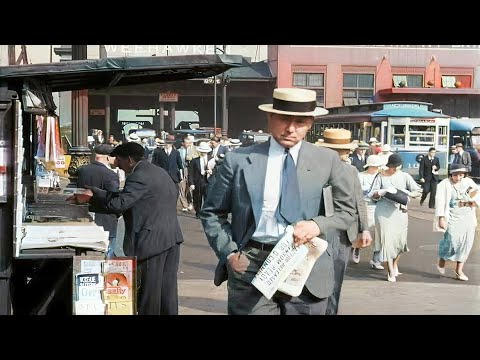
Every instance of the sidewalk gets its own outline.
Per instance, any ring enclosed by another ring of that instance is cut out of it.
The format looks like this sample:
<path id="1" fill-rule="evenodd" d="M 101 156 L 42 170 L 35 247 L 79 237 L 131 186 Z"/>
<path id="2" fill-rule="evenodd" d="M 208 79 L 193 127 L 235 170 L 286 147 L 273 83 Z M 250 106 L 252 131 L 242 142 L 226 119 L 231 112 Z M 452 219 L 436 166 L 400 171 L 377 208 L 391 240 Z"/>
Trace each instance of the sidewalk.
<path id="1" fill-rule="evenodd" d="M 401 281 L 394 283 L 372 280 L 372 276 L 382 276 L 376 273 L 366 276 L 360 271 L 356 271 L 357 277 L 347 276 L 343 284 L 339 313 L 343 315 L 398 315 L 402 314 L 463 315 L 480 314 L 480 287 L 472 281 L 465 283 L 449 279 L 434 282 L 431 278 L 438 278 L 432 262 L 430 271 L 423 272 L 418 274 L 405 274 Z M 185 279 L 179 280 L 179 315 L 227 315 L 227 289 L 226 282 L 219 287 L 214 286 L 212 279 L 208 273 L 203 279 Z M 430 233 L 435 209 L 429 209 L 426 203 L 421 207 L 417 198 L 409 204 L 409 217 L 426 221 L 420 226 Z M 470 269 L 480 268 L 480 252 L 474 250 L 480 247 L 479 234 L 475 242 L 469 262 Z M 199 224 L 193 223 L 183 223 L 188 229 L 203 238 Z M 365 271 L 369 274 L 368 265 L 364 265 Z"/>

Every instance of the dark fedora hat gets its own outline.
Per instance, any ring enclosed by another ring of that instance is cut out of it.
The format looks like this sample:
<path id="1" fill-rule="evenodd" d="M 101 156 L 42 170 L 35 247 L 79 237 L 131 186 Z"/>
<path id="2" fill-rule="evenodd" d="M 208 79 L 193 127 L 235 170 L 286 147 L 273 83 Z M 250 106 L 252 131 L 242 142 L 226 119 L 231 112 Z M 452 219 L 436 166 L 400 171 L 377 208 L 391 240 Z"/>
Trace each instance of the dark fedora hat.
<path id="1" fill-rule="evenodd" d="M 393 153 L 395 154 L 391 154 L 388 158 L 388 161 L 386 165 L 388 167 L 397 167 L 401 165 L 402 165 L 402 160 L 399 154 Z"/>
<path id="2" fill-rule="evenodd" d="M 459 173 L 468 173 L 468 171 L 464 164 L 451 164 L 449 172 L 450 174 Z"/>

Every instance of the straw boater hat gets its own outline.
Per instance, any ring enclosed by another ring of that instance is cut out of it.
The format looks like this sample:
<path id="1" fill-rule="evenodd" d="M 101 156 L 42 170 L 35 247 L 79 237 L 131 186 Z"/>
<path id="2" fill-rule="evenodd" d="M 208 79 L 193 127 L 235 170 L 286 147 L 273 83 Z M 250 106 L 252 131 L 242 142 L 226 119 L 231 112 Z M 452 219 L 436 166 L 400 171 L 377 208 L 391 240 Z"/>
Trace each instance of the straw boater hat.
<path id="1" fill-rule="evenodd" d="M 212 150 L 208 142 L 201 142 L 199 146 L 196 147 L 197 151 L 204 153 L 208 153 L 208 152 L 212 151 Z"/>
<path id="2" fill-rule="evenodd" d="M 384 165 L 384 160 L 381 156 L 375 155 L 372 155 L 368 156 L 366 163 L 363 167 L 366 168 L 370 166 L 376 167 L 380 167 Z"/>
<path id="3" fill-rule="evenodd" d="M 344 129 L 324 129 L 323 139 L 319 139 L 314 145 L 336 149 L 344 149 L 353 150 L 358 146 L 356 142 L 350 140 L 351 138 L 351 131 Z"/>
<path id="4" fill-rule="evenodd" d="M 263 111 L 273 113 L 298 116 L 319 116 L 328 114 L 328 110 L 321 107 L 317 107 L 316 91 L 298 88 L 276 88 L 273 93 L 273 104 L 267 104 L 259 105 L 258 108 Z"/>
<path id="5" fill-rule="evenodd" d="M 368 142 L 370 144 L 374 143 L 378 143 L 378 139 L 377 141 L 376 137 L 371 137 Z"/>

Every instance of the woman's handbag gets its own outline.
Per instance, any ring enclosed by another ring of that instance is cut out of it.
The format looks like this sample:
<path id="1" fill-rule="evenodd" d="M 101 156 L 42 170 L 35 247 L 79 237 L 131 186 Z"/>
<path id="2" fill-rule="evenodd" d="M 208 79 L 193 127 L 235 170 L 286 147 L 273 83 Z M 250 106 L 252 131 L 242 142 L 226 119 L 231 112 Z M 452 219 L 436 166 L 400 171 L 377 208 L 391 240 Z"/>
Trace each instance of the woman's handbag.
<path id="1" fill-rule="evenodd" d="M 408 201 L 408 194 L 405 192 L 401 190 L 397 189 L 397 192 L 395 193 L 386 192 L 384 196 L 384 197 L 389 199 L 395 202 L 403 205 L 407 205 Z"/>

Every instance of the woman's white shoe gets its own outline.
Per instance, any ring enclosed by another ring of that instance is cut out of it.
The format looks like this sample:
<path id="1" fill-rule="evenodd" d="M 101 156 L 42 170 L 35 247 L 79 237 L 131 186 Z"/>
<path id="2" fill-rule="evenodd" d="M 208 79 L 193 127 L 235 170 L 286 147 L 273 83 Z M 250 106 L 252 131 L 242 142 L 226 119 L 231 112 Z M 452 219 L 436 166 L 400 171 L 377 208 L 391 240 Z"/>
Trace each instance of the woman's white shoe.
<path id="1" fill-rule="evenodd" d="M 455 271 L 456 278 L 459 280 L 463 281 L 467 281 L 469 280 L 467 276 L 466 275 L 462 273 L 463 274 L 460 274 L 456 272 Z"/>
<path id="2" fill-rule="evenodd" d="M 441 267 L 437 264 L 436 266 L 438 271 L 441 275 L 445 275 L 445 267 Z"/>
<path id="3" fill-rule="evenodd" d="M 387 275 L 387 281 L 392 282 L 396 282 L 396 278 L 395 276 L 391 276 Z"/>

